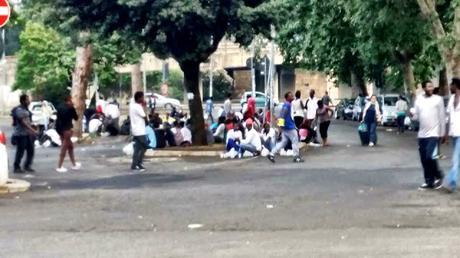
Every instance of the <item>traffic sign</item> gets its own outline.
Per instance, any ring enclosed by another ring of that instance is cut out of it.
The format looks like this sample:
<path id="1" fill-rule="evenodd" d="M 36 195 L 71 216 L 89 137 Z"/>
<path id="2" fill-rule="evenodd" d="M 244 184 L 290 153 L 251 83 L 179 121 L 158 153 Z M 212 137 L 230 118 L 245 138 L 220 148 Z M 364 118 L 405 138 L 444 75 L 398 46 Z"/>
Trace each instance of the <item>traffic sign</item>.
<path id="1" fill-rule="evenodd" d="M 7 23 L 9 20 L 11 13 L 10 5 L 9 4 L 8 0 L 0 0 L 0 28 L 7 24 Z"/>

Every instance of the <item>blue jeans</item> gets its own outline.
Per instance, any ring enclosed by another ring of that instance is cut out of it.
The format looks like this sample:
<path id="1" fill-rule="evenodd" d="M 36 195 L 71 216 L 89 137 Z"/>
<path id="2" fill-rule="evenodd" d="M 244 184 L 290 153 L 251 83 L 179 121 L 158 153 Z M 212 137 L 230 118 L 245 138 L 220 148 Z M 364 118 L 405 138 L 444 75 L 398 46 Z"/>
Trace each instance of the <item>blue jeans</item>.
<path id="1" fill-rule="evenodd" d="M 429 138 L 419 138 L 419 149 L 422 166 L 423 166 L 425 181 L 426 184 L 432 187 L 434 184 L 435 180 L 442 179 L 442 173 L 439 168 L 437 160 L 437 157 L 439 149 L 438 148 L 439 138 L 435 137 Z"/>
<path id="2" fill-rule="evenodd" d="M 285 148 L 289 141 L 292 143 L 292 147 L 294 154 L 295 157 L 298 157 L 300 155 L 300 151 L 298 145 L 299 137 L 296 129 L 292 129 L 288 130 L 283 130 L 282 133 L 282 141 L 277 144 L 276 145 L 274 149 L 272 149 L 271 154 L 273 155 L 277 153 L 283 148 Z"/>
<path id="3" fill-rule="evenodd" d="M 452 137 L 453 145 L 452 166 L 447 177 L 447 183 L 446 181 L 447 186 L 453 190 L 455 190 L 457 186 L 458 174 L 459 174 L 460 166 L 460 137 Z"/>
<path id="4" fill-rule="evenodd" d="M 375 144 L 377 143 L 377 123 L 375 122 L 366 122 L 366 124 L 369 134 L 369 141 Z"/>

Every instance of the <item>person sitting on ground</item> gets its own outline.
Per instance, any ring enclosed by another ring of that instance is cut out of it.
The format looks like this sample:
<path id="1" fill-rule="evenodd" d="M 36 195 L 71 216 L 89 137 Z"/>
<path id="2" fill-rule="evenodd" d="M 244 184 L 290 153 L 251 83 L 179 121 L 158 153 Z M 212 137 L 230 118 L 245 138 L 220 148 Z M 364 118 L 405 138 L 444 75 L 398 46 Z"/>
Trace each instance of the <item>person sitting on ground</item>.
<path id="1" fill-rule="evenodd" d="M 215 143 L 223 143 L 224 141 L 225 131 L 226 127 L 225 122 L 225 117 L 219 117 L 218 122 L 218 126 L 216 130 L 213 135 Z"/>
<path id="2" fill-rule="evenodd" d="M 240 139 L 244 138 L 243 137 L 242 133 L 239 128 L 240 128 L 239 122 L 235 122 L 232 126 L 229 127 L 231 128 L 227 133 L 226 146 L 226 150 L 229 151 L 230 151 L 233 149 L 238 152 L 239 151 L 239 147 Z"/>
<path id="3" fill-rule="evenodd" d="M 261 134 L 260 132 L 261 141 L 262 145 L 269 151 L 271 151 L 274 147 L 276 143 L 276 133 L 274 129 L 270 127 L 270 125 L 269 123 L 265 123 L 263 127 Z"/>
<path id="4" fill-rule="evenodd" d="M 171 132 L 173 133 L 174 137 L 174 139 L 176 146 L 180 146 L 184 141 L 184 138 L 181 131 L 180 122 L 176 120 L 173 125 L 173 128 L 171 128 Z"/>
<path id="5" fill-rule="evenodd" d="M 181 146 L 186 147 L 188 147 L 192 145 L 192 134 L 190 129 L 186 126 L 184 121 L 180 121 L 181 132 L 183 136 L 184 140 L 181 144 Z M 187 125 L 190 125 L 190 121 L 187 121 Z"/>
<path id="6" fill-rule="evenodd" d="M 256 156 L 261 154 L 262 146 L 261 139 L 258 133 L 253 127 L 253 120 L 250 118 L 246 120 L 246 135 L 244 139 L 241 139 L 240 148 L 240 153 L 239 151 L 240 158 L 241 158 L 245 151 L 249 152 Z"/>
<path id="7" fill-rule="evenodd" d="M 171 147 L 178 146 L 175 141 L 174 132 L 173 134 L 171 126 L 169 123 L 165 122 L 162 126 L 162 129 L 159 129 L 160 132 L 161 130 L 164 134 L 164 138 L 167 144 Z"/>

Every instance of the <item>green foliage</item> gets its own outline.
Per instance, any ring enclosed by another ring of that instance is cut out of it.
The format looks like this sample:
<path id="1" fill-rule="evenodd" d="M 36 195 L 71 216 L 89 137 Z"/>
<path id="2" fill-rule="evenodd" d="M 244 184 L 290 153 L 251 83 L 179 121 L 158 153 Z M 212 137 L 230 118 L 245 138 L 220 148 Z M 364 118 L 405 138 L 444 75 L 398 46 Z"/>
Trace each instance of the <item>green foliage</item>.
<path id="1" fill-rule="evenodd" d="M 20 36 L 20 41 L 21 47 L 17 55 L 18 59 L 18 66 L 16 76 L 16 82 L 14 86 L 15 89 L 29 90 L 33 90 L 35 94 L 53 102 L 59 101 L 63 95 L 68 93 L 67 89 L 71 84 L 71 73 L 74 61 L 74 52 L 69 50 L 69 42 L 64 39 L 54 30 L 47 28 L 41 24 L 32 22 L 28 22 Z"/>
<path id="2" fill-rule="evenodd" d="M 168 89 L 169 97 L 177 99 L 182 100 L 184 96 L 184 89 L 183 85 L 184 77 L 182 72 L 178 70 L 171 70 L 169 74 L 169 78 L 166 82 L 168 85 Z M 148 73 L 147 78 L 147 87 L 148 91 L 152 91 L 156 93 L 161 93 L 161 85 L 163 84 L 162 79 L 162 72 L 158 71 Z"/>

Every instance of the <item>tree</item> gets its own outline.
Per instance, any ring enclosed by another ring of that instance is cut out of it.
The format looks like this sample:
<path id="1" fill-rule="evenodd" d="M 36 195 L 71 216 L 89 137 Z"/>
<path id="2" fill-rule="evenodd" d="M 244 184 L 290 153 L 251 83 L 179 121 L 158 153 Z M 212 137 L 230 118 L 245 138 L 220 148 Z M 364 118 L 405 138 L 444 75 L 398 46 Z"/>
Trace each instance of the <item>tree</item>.
<path id="1" fill-rule="evenodd" d="M 21 47 L 17 54 L 18 62 L 16 77 L 15 89 L 33 90 L 35 94 L 55 103 L 59 102 L 68 93 L 67 88 L 70 84 L 71 78 L 71 72 L 73 64 L 74 53 L 69 50 L 69 42 L 52 29 L 48 28 L 41 24 L 33 22 L 28 22 L 20 36 L 20 41 Z"/>
<path id="2" fill-rule="evenodd" d="M 359 54 L 357 41 L 357 31 L 345 17 L 347 13 L 345 8 L 336 1 L 309 0 L 305 1 L 287 0 L 277 9 L 281 11 L 277 29 L 279 33 L 278 38 L 278 42 L 286 62 L 294 65 L 325 72 L 330 75 L 337 76 L 339 80 L 347 83 L 352 86 L 358 86 L 362 94 L 367 95 L 367 89 L 365 83 L 365 65 Z"/>
<path id="3" fill-rule="evenodd" d="M 415 93 L 416 86 L 413 61 L 419 58 L 423 52 L 426 44 L 432 40 L 427 24 L 421 15 L 415 0 L 402 1 L 398 0 L 355 0 L 349 1 L 341 0 L 341 4 L 347 9 L 347 18 L 353 26 L 358 31 L 357 35 L 358 48 L 363 59 L 374 65 L 382 65 L 383 67 L 396 66 L 401 71 L 405 86 L 410 92 Z M 424 69 L 420 61 L 418 69 Z"/>
<path id="4" fill-rule="evenodd" d="M 65 17 L 74 17 L 79 29 L 89 29 L 98 30 L 107 35 L 118 32 L 129 40 L 133 40 L 138 44 L 146 47 L 159 57 L 163 58 L 171 56 L 178 62 L 184 74 L 184 89 L 193 96 L 189 102 L 194 142 L 199 145 L 206 144 L 206 137 L 201 98 L 199 90 L 199 71 L 200 63 L 205 62 L 217 48 L 219 43 L 226 35 L 243 45 L 249 45 L 256 34 L 263 33 L 268 35 L 272 21 L 269 11 L 266 4 L 267 0 L 224 0 L 202 1 L 198 0 L 180 1 L 158 0 L 122 0 L 118 1 L 72 0 L 57 0 L 56 4 Z"/>
<path id="5" fill-rule="evenodd" d="M 448 0 L 439 2 L 434 0 L 417 0 L 417 2 L 423 15 L 430 23 L 432 32 L 437 41 L 438 47 L 444 62 L 446 65 L 447 74 L 449 78 L 456 77 L 460 77 L 460 3 L 456 0 Z M 449 12 L 450 16 L 447 20 L 442 11 Z M 442 10 L 442 6 L 447 9 Z"/>

